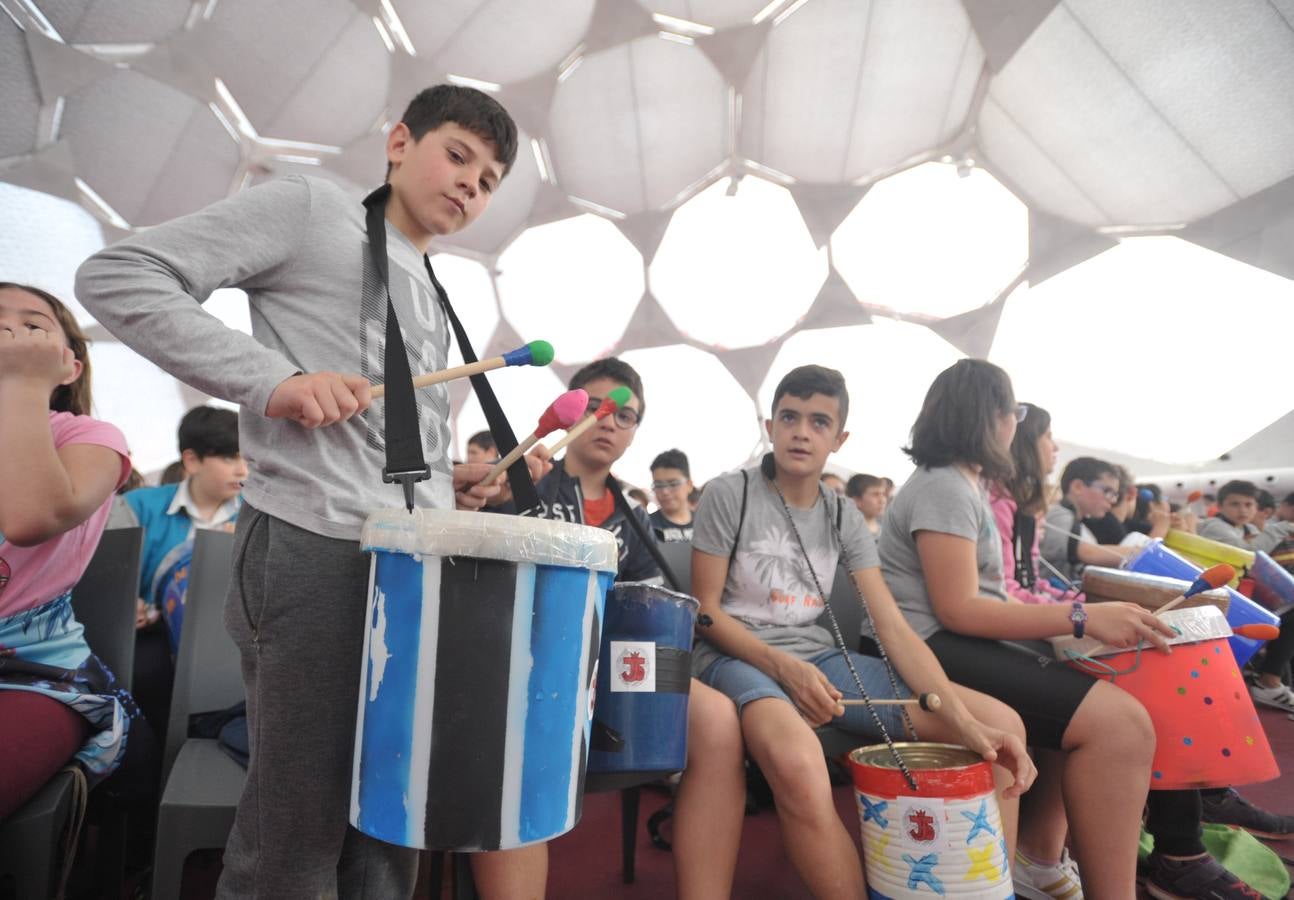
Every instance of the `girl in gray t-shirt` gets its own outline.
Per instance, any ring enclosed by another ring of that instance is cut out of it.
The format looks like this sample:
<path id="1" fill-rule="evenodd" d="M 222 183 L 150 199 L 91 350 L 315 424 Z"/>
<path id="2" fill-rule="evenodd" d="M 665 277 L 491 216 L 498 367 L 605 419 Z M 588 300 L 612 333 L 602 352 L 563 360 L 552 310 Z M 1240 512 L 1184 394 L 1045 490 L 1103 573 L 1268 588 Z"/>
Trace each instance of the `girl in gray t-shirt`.
<path id="1" fill-rule="evenodd" d="M 1067 604 L 1036 606 L 1010 601 L 1004 591 L 1000 542 L 984 488 L 985 480 L 1003 480 L 1013 471 L 1009 449 L 1019 415 L 1008 375 L 986 361 L 966 359 L 943 371 L 933 382 L 913 429 L 909 454 L 918 467 L 890 506 L 878 545 L 883 574 L 902 612 L 935 653 L 950 679 L 1000 699 L 1022 715 L 1031 745 L 1058 751 L 1064 769 L 1050 780 L 1066 786 L 1063 806 L 1075 855 L 1083 860 L 1083 888 L 1089 897 L 1132 897 L 1135 892 L 1137 844 L 1154 746 L 1154 730 L 1143 706 L 1123 690 L 1058 663 L 1046 643 L 1022 646 L 1018 642 L 1071 634 L 1082 628 L 1080 612 L 1086 612 L 1085 629 L 1111 646 L 1132 646 L 1142 639 L 1160 646 L 1170 630 L 1146 611 L 1132 604 L 1111 603 L 1073 609 Z M 1027 806 L 1020 827 L 1020 851 L 1038 860 L 1061 859 L 1061 848 L 1043 846 L 1047 835 L 1065 835 L 1064 827 L 1026 818 L 1031 809 L 1037 817 L 1050 815 L 1046 802 Z"/>

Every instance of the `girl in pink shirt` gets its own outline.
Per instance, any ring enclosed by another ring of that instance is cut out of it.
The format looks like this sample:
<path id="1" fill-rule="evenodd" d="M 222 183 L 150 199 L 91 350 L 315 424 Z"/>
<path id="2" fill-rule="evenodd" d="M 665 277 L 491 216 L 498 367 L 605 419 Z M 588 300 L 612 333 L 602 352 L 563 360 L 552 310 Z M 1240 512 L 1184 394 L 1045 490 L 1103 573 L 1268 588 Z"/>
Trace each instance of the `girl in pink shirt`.
<path id="1" fill-rule="evenodd" d="M 74 756 L 91 783 L 107 776 L 119 765 L 135 710 L 133 700 L 116 686 L 114 676 L 90 651 L 71 608 L 70 593 L 94 553 L 111 508 L 112 494 L 131 472 L 124 439 L 118 428 L 91 418 L 91 386 L 86 338 L 65 306 L 48 293 L 31 287 L 0 281 L 0 485 L 0 659 L 0 816 L 1 820 L 23 803 Z"/>
<path id="2" fill-rule="evenodd" d="M 1055 588 L 1047 579 L 1047 573 L 1038 571 L 1041 519 L 1046 510 L 1047 478 L 1055 468 L 1059 448 L 1051 436 L 1049 412 L 1033 404 L 1021 403 L 1027 410 L 1011 444 L 1011 453 L 1015 466 L 1015 474 L 1007 483 L 993 483 L 989 488 L 990 503 L 1002 546 L 1004 582 L 1007 593 L 1016 600 L 1029 604 L 1071 603 L 1084 597 Z"/>

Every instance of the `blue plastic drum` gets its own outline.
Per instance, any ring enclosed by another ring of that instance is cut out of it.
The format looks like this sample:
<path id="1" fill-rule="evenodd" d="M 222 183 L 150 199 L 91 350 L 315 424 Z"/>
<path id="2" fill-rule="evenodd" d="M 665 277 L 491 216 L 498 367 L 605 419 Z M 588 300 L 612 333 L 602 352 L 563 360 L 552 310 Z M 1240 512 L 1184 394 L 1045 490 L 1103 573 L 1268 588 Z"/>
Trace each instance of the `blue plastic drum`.
<path id="1" fill-rule="evenodd" d="M 588 778 L 589 790 L 608 790 L 648 781 L 683 770 L 686 762 L 687 721 L 693 635 L 699 604 L 692 597 L 646 583 L 619 583 L 608 594 L 599 660 Z"/>
<path id="2" fill-rule="evenodd" d="M 1161 539 L 1154 539 L 1124 566 L 1131 571 L 1170 577 L 1193 582 L 1203 570 L 1164 545 Z M 1233 589 L 1227 588 L 1230 598 L 1227 622 L 1233 628 L 1248 624 L 1264 624 L 1279 625 L 1278 617 Z M 1229 638 L 1229 643 L 1238 666 L 1243 667 L 1262 645 L 1262 641 L 1234 635 Z"/>
<path id="3" fill-rule="evenodd" d="M 617 566 L 617 543 L 609 531 L 551 520 L 452 511 L 400 509 L 373 514 L 365 525 L 361 541 L 372 557 L 363 668 L 357 721 L 350 821 L 359 831 L 384 841 L 413 848 L 470 851 L 509 849 L 550 839 L 574 827 L 580 815 L 589 744 L 593 686 L 604 603 Z"/>

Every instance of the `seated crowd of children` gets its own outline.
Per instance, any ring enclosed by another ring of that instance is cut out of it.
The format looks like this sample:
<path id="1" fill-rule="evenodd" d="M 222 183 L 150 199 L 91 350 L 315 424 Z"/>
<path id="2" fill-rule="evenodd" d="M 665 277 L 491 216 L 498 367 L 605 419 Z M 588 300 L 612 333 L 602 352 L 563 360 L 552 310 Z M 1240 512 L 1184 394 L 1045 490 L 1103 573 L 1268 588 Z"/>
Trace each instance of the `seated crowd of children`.
<path id="1" fill-rule="evenodd" d="M 132 237 L 90 258 L 78 276 L 78 296 L 110 330 L 169 370 L 245 411 L 197 407 L 180 422 L 176 480 L 114 496 L 133 474 L 124 435 L 91 416 L 90 363 L 84 335 L 58 298 L 30 286 L 0 282 L 0 547 L 0 821 L 73 758 L 92 785 L 142 771 L 157 777 L 156 738 L 164 727 L 184 605 L 164 590 L 202 528 L 235 530 L 235 564 L 226 623 L 242 656 L 252 742 L 248 781 L 226 850 L 219 897 L 410 896 L 417 853 L 358 833 L 346 821 L 368 565 L 356 539 L 366 511 L 395 503 L 396 489 L 380 483 L 386 418 L 369 409 L 384 315 L 398 311 L 419 370 L 444 368 L 454 312 L 425 255 L 431 237 L 470 225 L 508 173 L 516 153 L 516 126 L 494 99 L 469 88 L 443 86 L 419 93 L 387 140 L 388 182 L 359 208 L 332 183 L 284 178 Z M 667 448 L 650 463 L 654 512 L 613 474 L 648 411 L 642 378 L 622 359 L 608 357 L 574 372 L 568 387 L 585 389 L 592 411 L 614 388 L 628 388 L 631 400 L 572 442 L 559 460 L 538 447 L 526 460 L 539 500 L 529 514 L 608 529 L 618 539 L 620 581 L 662 581 L 658 542 L 691 542 L 691 593 L 701 605 L 691 671 L 687 761 L 675 794 L 673 852 L 679 897 L 730 896 L 741 842 L 748 759 L 771 786 L 788 861 L 815 897 L 863 898 L 867 889 L 852 831 L 838 816 L 816 727 L 829 723 L 867 743 L 909 735 L 966 746 L 992 764 L 1001 816 L 999 839 L 1020 897 L 1132 900 L 1139 880 L 1155 898 L 1235 898 L 1259 896 L 1205 850 L 1202 822 L 1233 824 L 1270 840 L 1292 836 L 1294 819 L 1259 809 L 1224 785 L 1203 791 L 1149 791 L 1156 732 L 1143 705 L 1118 686 L 1050 661 L 1046 639 L 1086 633 L 1115 648 L 1165 649 L 1173 630 L 1140 605 L 1086 602 L 1075 588 L 1086 565 L 1115 565 L 1170 527 L 1290 558 L 1294 494 L 1279 504 L 1247 481 L 1222 486 L 1215 513 L 1199 522 L 1119 467 L 1087 456 L 1070 461 L 1052 487 L 1058 452 L 1046 409 L 1017 401 L 1008 373 L 984 360 L 960 360 L 931 383 L 905 449 L 916 468 L 906 482 L 826 472 L 829 458 L 849 440 L 850 391 L 837 370 L 812 364 L 782 374 L 766 416 L 766 455 L 696 487 L 685 452 Z M 144 528 L 133 697 L 86 645 L 70 597 L 108 522 Z M 481 483 L 512 434 L 472 435 L 462 464 L 449 459 L 448 400 L 443 386 L 420 396 L 427 479 L 410 488 L 420 506 L 508 513 L 514 482 Z M 485 898 L 542 897 L 547 873 L 547 845 L 473 855 L 476 884 Z M 1294 713 L 1294 695 L 1283 680 L 1294 652 L 1294 626 L 1287 621 L 1255 669 L 1254 700 Z M 212 289 L 234 283 L 253 292 L 255 337 L 229 333 L 197 305 Z M 862 633 L 843 635 L 827 610 L 838 565 L 865 612 Z M 356 254 L 384 227 L 398 279 Z M 849 703 L 929 693 L 943 698 L 940 710 Z M 1143 820 L 1155 850 L 1137 863 Z"/>

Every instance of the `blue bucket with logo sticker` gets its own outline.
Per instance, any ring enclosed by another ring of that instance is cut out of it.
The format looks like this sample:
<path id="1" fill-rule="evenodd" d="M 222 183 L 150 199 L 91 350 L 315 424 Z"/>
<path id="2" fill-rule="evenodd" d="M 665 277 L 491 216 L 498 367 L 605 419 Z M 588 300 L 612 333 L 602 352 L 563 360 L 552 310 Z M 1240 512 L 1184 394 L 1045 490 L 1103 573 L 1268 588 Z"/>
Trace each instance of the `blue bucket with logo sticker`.
<path id="1" fill-rule="evenodd" d="M 683 770 L 686 762 L 687 719 L 693 637 L 699 604 L 694 598 L 650 583 L 617 583 L 608 595 L 600 650 L 588 772 L 588 790 L 609 790 L 647 781 Z"/>

